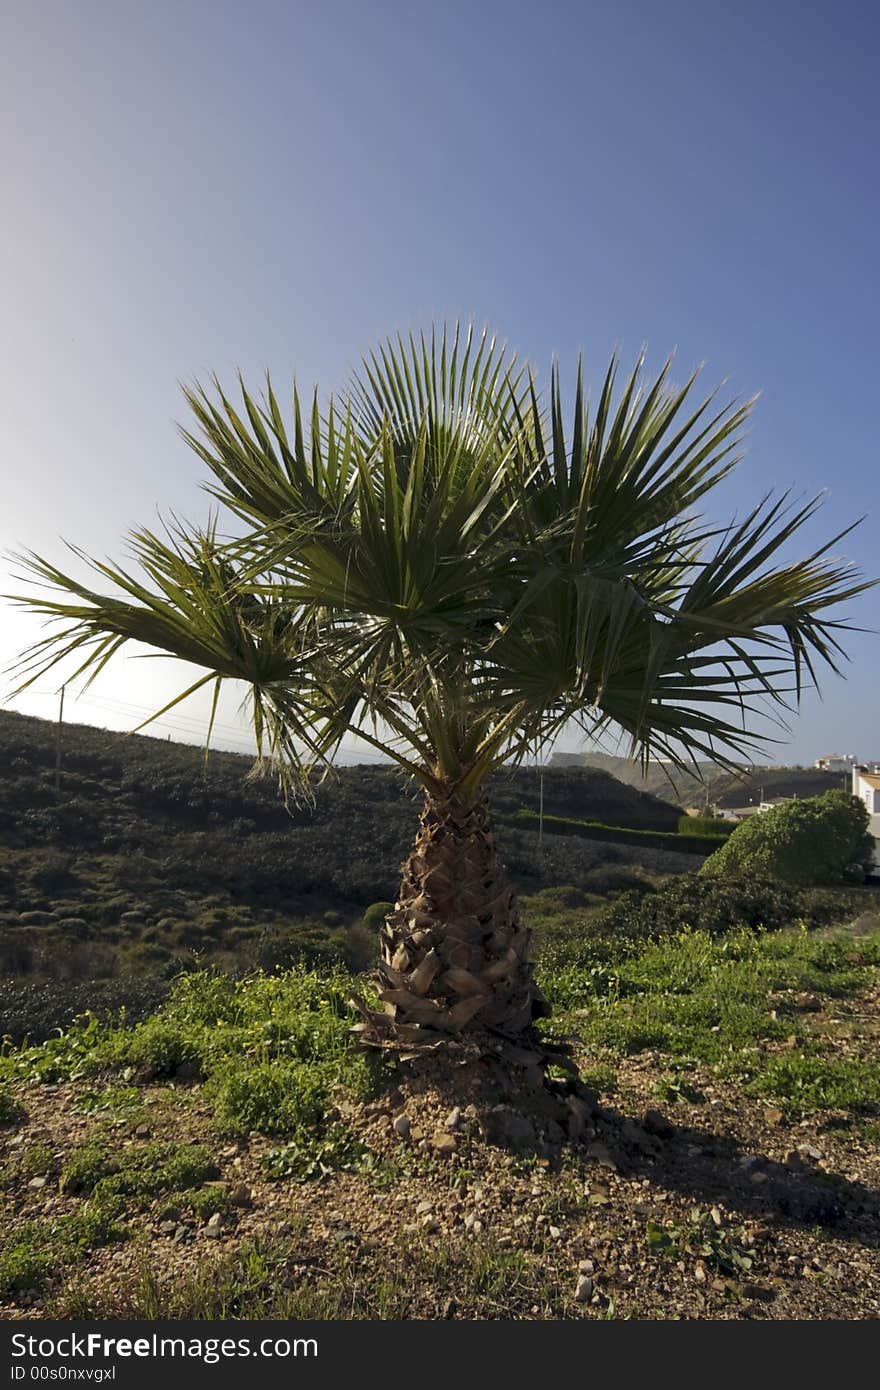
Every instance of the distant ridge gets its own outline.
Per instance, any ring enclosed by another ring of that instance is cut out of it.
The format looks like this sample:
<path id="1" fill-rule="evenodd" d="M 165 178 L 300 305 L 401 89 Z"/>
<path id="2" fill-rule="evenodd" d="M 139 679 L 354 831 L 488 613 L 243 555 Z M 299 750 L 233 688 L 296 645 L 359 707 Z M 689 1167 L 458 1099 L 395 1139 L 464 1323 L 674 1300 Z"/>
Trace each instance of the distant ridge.
<path id="1" fill-rule="evenodd" d="M 668 764 L 651 762 L 646 775 L 637 761 L 604 753 L 554 753 L 550 766 L 561 768 L 589 767 L 603 770 L 628 785 L 665 800 L 676 800 L 686 807 L 702 808 L 708 803 L 723 809 L 731 809 L 778 798 L 815 796 L 828 790 L 849 786 L 849 774 L 828 772 L 811 767 L 744 765 L 739 773 L 732 773 L 710 762 L 698 763 L 699 773 L 683 773 Z"/>

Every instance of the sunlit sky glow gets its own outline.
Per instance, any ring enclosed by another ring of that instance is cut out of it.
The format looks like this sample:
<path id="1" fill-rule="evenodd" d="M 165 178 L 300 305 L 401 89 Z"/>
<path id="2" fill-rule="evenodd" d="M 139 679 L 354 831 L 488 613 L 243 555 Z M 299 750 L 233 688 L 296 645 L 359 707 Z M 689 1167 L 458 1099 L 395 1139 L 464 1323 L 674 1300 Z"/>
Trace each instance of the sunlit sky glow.
<path id="1" fill-rule="evenodd" d="M 876 69 L 880 42 L 880 9 L 863 4 L 549 3 L 326 3 L 76 0 L 3 0 L 0 75 L 3 207 L 0 271 L 0 465 L 3 480 L 0 549 L 30 549 L 66 564 L 62 536 L 91 553 L 122 558 L 125 530 L 171 511 L 198 521 L 208 514 L 203 467 L 173 429 L 185 413 L 177 382 L 235 374 L 337 390 L 376 336 L 459 316 L 489 324 L 546 378 L 554 353 L 571 380 L 580 350 L 595 390 L 613 347 L 629 362 L 646 342 L 651 368 L 675 348 L 677 379 L 703 360 L 707 387 L 727 378 L 730 394 L 761 392 L 744 463 L 711 504 L 716 521 L 745 510 L 769 487 L 829 495 L 798 547 L 818 543 L 865 512 L 869 518 L 843 547 L 871 576 L 880 573 L 876 362 L 878 205 Z M 822 699 L 808 693 L 789 740 L 767 760 L 804 762 L 835 749 L 880 758 L 880 639 L 866 632 L 848 637 L 848 680 L 826 679 Z M 128 729 L 195 677 L 191 667 L 120 659 L 66 713 L 76 721 Z M 0 668 L 39 634 L 33 620 L 0 601 Z M 209 696 L 194 698 L 154 732 L 197 740 L 206 723 Z M 231 689 L 219 708 L 218 745 L 251 748 Z M 10 707 L 49 717 L 58 707 L 51 677 Z M 864 629 L 878 626 L 879 589 L 850 605 L 849 616 Z M 0 560 L 0 591 L 17 588 Z"/>

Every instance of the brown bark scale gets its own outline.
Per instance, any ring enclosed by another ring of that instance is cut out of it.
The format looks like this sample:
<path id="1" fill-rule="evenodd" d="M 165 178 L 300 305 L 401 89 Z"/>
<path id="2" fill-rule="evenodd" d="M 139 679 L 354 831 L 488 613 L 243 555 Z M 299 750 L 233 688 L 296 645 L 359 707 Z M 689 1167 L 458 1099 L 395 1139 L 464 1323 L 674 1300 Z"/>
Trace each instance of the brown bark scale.
<path id="1" fill-rule="evenodd" d="M 404 866 L 398 901 L 381 929 L 380 992 L 396 1033 L 403 1038 L 422 1036 L 426 1028 L 455 1034 L 468 1027 L 490 1028 L 512 1036 L 527 1030 L 533 1018 L 546 1011 L 527 959 L 530 931 L 520 924 L 515 898 L 497 854 L 485 794 L 469 801 L 454 793 L 442 799 L 428 794 L 413 849 Z"/>

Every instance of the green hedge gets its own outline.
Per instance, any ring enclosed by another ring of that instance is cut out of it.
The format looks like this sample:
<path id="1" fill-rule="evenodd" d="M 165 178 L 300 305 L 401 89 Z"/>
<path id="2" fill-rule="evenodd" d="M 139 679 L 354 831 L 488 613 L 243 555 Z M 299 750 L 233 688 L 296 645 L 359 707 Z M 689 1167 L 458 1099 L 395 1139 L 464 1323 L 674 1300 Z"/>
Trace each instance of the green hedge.
<path id="1" fill-rule="evenodd" d="M 543 819 L 544 828 L 549 833 L 575 836 L 600 841 L 619 843 L 707 856 L 726 843 L 727 836 L 687 835 L 668 832 L 637 830 L 562 817 L 545 815 Z M 522 827 L 537 828 L 540 818 L 536 812 L 524 808 L 512 815 L 495 817 L 501 821 Z"/>
<path id="2" fill-rule="evenodd" d="M 685 815 L 679 818 L 678 825 L 678 833 L 687 836 L 708 836 L 718 838 L 725 838 L 731 834 L 737 822 L 718 817 L 702 817 Z"/>

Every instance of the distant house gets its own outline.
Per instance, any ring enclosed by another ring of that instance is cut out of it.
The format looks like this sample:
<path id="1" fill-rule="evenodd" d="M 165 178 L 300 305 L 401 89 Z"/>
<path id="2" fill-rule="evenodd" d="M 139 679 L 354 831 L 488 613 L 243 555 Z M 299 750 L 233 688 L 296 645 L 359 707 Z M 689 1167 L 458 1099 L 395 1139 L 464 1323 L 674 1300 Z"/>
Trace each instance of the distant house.
<path id="1" fill-rule="evenodd" d="M 817 759 L 814 764 L 815 769 L 832 773 L 841 773 L 850 772 L 858 763 L 857 755 L 845 755 L 834 753 Z"/>
<path id="2" fill-rule="evenodd" d="M 852 794 L 863 801 L 869 813 L 869 830 L 874 839 L 875 847 L 874 864 L 875 872 L 880 866 L 880 764 L 858 765 L 852 769 Z"/>
<path id="3" fill-rule="evenodd" d="M 793 798 L 780 797 L 780 798 L 763 799 L 759 802 L 737 807 L 723 809 L 717 813 L 721 816 L 738 821 L 744 820 L 756 815 L 770 810 Z"/>

